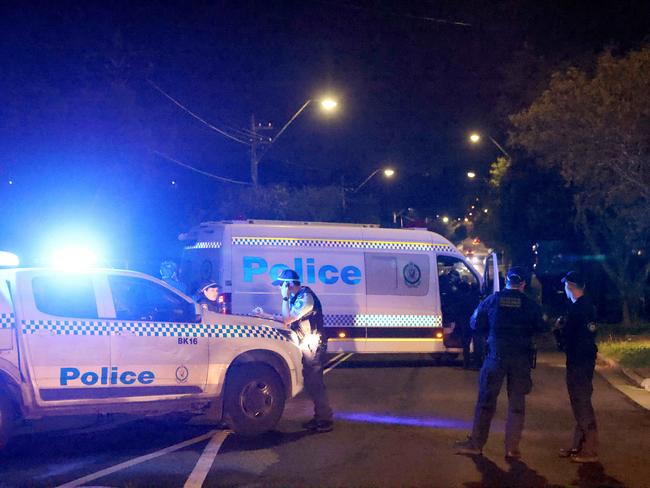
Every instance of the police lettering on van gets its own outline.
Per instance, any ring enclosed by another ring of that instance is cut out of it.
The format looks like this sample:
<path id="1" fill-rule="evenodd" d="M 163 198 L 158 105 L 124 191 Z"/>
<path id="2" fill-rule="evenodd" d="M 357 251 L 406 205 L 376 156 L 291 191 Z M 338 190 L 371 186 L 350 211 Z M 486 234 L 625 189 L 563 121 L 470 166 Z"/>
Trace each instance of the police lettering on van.
<path id="1" fill-rule="evenodd" d="M 274 281 L 283 270 L 288 269 L 294 269 L 300 277 L 303 284 L 312 284 L 316 283 L 316 276 L 321 284 L 326 285 L 331 285 L 336 283 L 340 280 L 343 284 L 355 286 L 361 283 L 362 275 L 362 271 L 357 266 L 349 265 L 342 266 L 340 270 L 334 264 L 325 264 L 317 266 L 314 258 L 308 256 L 305 260 L 306 264 L 305 269 L 305 273 L 303 274 L 303 257 L 296 257 L 292 267 L 282 263 L 275 263 L 269 266 L 267 260 L 259 256 L 243 256 L 244 282 L 252 282 L 256 276 L 263 276 L 265 281 Z"/>

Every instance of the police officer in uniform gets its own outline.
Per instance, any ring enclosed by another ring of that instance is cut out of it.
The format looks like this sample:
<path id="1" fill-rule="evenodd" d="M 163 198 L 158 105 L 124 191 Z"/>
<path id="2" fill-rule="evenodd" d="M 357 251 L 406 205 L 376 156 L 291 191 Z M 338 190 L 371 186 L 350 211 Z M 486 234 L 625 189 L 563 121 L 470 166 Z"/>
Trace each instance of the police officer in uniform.
<path id="1" fill-rule="evenodd" d="M 206 281 L 201 284 L 197 290 L 194 299 L 200 304 L 202 308 L 214 312 L 220 312 L 218 300 L 219 294 L 219 285 L 213 281 Z"/>
<path id="2" fill-rule="evenodd" d="M 160 273 L 162 281 L 184 293 L 188 294 L 187 286 L 178 279 L 178 268 L 175 262 L 170 260 L 166 260 L 161 263 L 160 268 Z"/>
<path id="3" fill-rule="evenodd" d="M 330 432 L 333 428 L 333 413 L 329 403 L 323 377 L 323 371 L 326 361 L 327 339 L 325 335 L 323 316 L 321 303 L 316 295 L 309 287 L 301 286 L 299 275 L 293 270 L 286 268 L 272 284 L 280 287 L 282 298 L 282 316 L 285 324 L 293 330 L 298 336 L 302 352 L 303 374 L 305 389 L 314 403 L 314 418 L 303 425 L 307 429 L 319 432 Z"/>
<path id="4" fill-rule="evenodd" d="M 591 400 L 593 389 L 592 384 L 597 353 L 597 347 L 595 341 L 596 332 L 595 317 L 595 309 L 591 301 L 585 294 L 585 282 L 581 274 L 570 270 L 562 280 L 567 297 L 571 300 L 567 314 L 556 323 L 555 333 L 559 348 L 564 349 L 566 356 L 566 383 L 571 405 L 576 421 L 572 445 L 567 449 L 560 449 L 559 456 L 570 458 L 573 462 L 584 463 L 598 462 L 598 437 L 596 419 Z"/>
<path id="5" fill-rule="evenodd" d="M 508 403 L 508 416 L 506 425 L 505 448 L 505 456 L 509 459 L 517 459 L 521 457 L 519 446 L 524 424 L 525 412 L 525 397 L 532 389 L 531 370 L 534 360 L 534 345 L 532 340 L 533 334 L 545 332 L 545 326 L 539 306 L 523 293 L 525 286 L 523 271 L 519 266 L 508 269 L 505 290 L 492 294 L 479 304 L 471 318 L 471 327 L 478 333 L 487 335 L 488 352 L 479 376 L 479 392 L 475 410 L 472 432 L 466 441 L 456 442 L 456 454 L 481 454 L 488 437 L 491 422 L 496 410 L 497 401 L 504 379 L 507 379 Z"/>

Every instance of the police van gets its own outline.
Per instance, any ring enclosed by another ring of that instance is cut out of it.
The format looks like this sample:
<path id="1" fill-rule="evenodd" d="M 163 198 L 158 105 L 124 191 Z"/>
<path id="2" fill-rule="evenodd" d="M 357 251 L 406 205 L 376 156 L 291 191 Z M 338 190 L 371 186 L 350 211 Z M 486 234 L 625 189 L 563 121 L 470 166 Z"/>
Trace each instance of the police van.
<path id="1" fill-rule="evenodd" d="M 496 259 L 491 256 L 486 267 L 486 277 L 480 275 L 468 260 L 443 236 L 421 229 L 387 229 L 372 225 L 338 224 L 247 220 L 249 221 L 204 222 L 179 237 L 185 243 L 181 267 L 181 279 L 194 289 L 201 281 L 210 279 L 219 282 L 223 293 L 220 298 L 226 311 L 245 315 L 258 306 L 268 313 L 280 313 L 279 292 L 270 284 L 284 268 L 292 268 L 299 274 L 302 283 L 313 289 L 322 302 L 330 352 L 384 353 L 457 353 L 461 352 L 464 331 L 457 325 L 466 324 L 481 295 L 498 288 Z"/>
<path id="2" fill-rule="evenodd" d="M 204 309 L 188 297 L 159 280 L 137 272 L 110 270 L 65 271 L 56 269 L 2 269 L 0 273 L 0 446 L 4 443 L 19 419 L 36 419 L 50 416 L 104 413 L 136 413 L 153 414 L 173 412 L 210 413 L 211 418 L 224 420 L 237 432 L 252 435 L 272 429 L 281 417 L 285 401 L 302 390 L 301 353 L 282 324 L 257 318 L 218 314 Z"/>

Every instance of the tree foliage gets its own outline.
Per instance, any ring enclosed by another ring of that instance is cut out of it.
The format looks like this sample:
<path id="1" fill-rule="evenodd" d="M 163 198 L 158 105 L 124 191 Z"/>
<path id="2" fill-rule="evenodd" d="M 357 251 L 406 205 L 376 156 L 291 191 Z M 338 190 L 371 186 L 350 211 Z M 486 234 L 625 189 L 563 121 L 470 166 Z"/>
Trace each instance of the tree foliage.
<path id="1" fill-rule="evenodd" d="M 267 185 L 265 186 L 226 189 L 219 196 L 218 200 L 207 215 L 203 215 L 202 218 L 221 219 L 245 219 L 249 218 L 283 220 L 333 222 L 346 220 L 362 222 L 374 222 L 378 213 L 377 202 L 348 202 L 348 207 L 344 215 L 342 204 L 341 187 L 336 185 L 322 186 L 305 186 L 298 188 L 294 188 L 284 185 Z"/>
<path id="2" fill-rule="evenodd" d="M 615 57 L 609 50 L 600 55 L 591 72 L 574 68 L 553 75 L 548 88 L 525 110 L 510 117 L 515 130 L 511 134 L 511 141 L 537 157 L 542 166 L 559 171 L 567 184 L 574 188 L 575 221 L 585 235 L 594 253 L 606 253 L 610 258 L 605 265 L 606 271 L 624 296 L 624 319 L 629 320 L 630 304 L 639 303 L 650 272 L 649 250 L 650 222 L 650 73 L 650 46 L 621 57 Z"/>

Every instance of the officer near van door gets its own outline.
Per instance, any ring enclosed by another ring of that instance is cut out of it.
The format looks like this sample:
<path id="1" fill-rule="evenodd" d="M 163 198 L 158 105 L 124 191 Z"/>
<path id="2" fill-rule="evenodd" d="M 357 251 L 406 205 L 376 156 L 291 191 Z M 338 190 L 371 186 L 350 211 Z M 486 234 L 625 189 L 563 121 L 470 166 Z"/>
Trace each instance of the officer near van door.
<path id="1" fill-rule="evenodd" d="M 481 302 L 472 315 L 471 326 L 476 332 L 487 335 L 488 352 L 479 376 L 479 392 L 475 410 L 472 432 L 466 440 L 455 443 L 456 453 L 480 455 L 488 437 L 491 421 L 496 411 L 497 401 L 504 379 L 507 379 L 508 407 L 505 441 L 505 458 L 510 459 L 517 459 L 521 457 L 519 446 L 523 430 L 525 414 L 525 397 L 532 389 L 531 369 L 534 365 L 534 345 L 532 339 L 534 334 L 544 332 L 545 328 L 540 307 L 523 293 L 525 286 L 523 268 L 513 267 L 508 270 L 506 280 L 506 289 L 491 295 Z"/>
<path id="2" fill-rule="evenodd" d="M 567 297 L 571 302 L 566 316 L 558 320 L 554 332 L 559 348 L 566 352 L 566 383 L 571 405 L 576 422 L 572 445 L 566 449 L 560 449 L 559 456 L 570 458 L 573 462 L 584 463 L 598 462 L 598 437 L 596 419 L 591 399 L 593 390 L 592 384 L 597 353 L 597 347 L 595 342 L 596 330 L 594 305 L 585 293 L 585 281 L 581 274 L 570 270 L 562 280 Z"/>
<path id="3" fill-rule="evenodd" d="M 316 295 L 309 287 L 301 286 L 300 278 L 294 270 L 285 269 L 272 284 L 280 287 L 282 298 L 282 316 L 285 324 L 297 334 L 302 352 L 303 375 L 305 389 L 314 403 L 314 418 L 303 425 L 307 429 L 319 432 L 330 432 L 333 428 L 333 413 L 329 403 L 323 377 L 323 372 L 326 360 L 327 340 L 325 334 L 322 307 L 320 301 Z"/>

